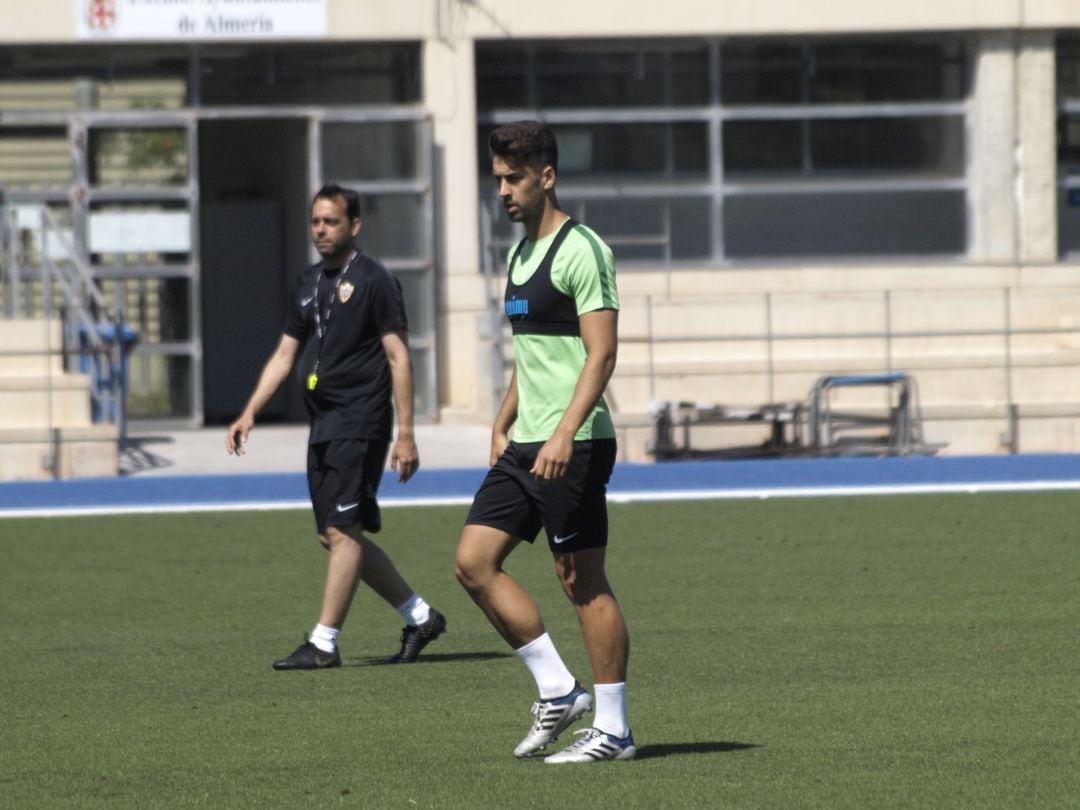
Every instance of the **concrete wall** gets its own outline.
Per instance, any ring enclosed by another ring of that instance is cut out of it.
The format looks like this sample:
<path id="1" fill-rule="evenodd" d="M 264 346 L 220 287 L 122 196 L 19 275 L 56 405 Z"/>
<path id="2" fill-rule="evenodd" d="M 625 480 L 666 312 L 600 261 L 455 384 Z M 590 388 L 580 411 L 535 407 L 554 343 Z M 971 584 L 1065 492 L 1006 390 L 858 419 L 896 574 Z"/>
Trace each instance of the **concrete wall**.
<path id="1" fill-rule="evenodd" d="M 649 272 L 636 271 L 619 274 L 620 290 L 625 304 L 649 296 L 658 300 L 705 296 L 712 312 L 696 316 L 705 336 L 720 334 L 730 327 L 716 312 L 723 309 L 725 295 L 736 309 L 743 296 L 793 293 L 826 295 L 855 291 L 880 294 L 886 291 L 911 294 L 941 290 L 969 290 L 969 308 L 988 307 L 987 318 L 996 318 L 1002 306 L 996 297 L 1004 287 L 1017 288 L 1048 281 L 1067 286 L 1076 282 L 1071 271 L 1055 267 L 1057 248 L 1055 170 L 1056 117 L 1053 81 L 1053 36 L 1044 32 L 990 31 L 977 36 L 968 172 L 972 190 L 970 217 L 972 236 L 970 257 L 954 264 L 756 266 L 751 269 L 711 268 Z M 447 391 L 446 406 L 465 412 L 483 412 L 485 392 L 495 385 L 494 371 L 474 359 L 488 345 L 483 323 L 484 289 L 470 263 L 478 259 L 462 246 L 445 278 L 443 351 L 453 362 L 454 383 Z M 715 399 L 765 397 L 764 383 L 729 385 L 704 376 L 696 382 Z M 447 207 L 447 219 L 459 218 L 475 234 L 475 189 L 469 186 L 467 172 L 459 173 L 454 199 L 469 199 L 469 205 Z M 648 398 L 629 372 L 612 386 L 621 390 L 622 410 L 639 413 L 647 408 Z M 455 131 L 459 147 L 470 147 L 473 127 L 471 120 L 441 123 L 442 132 Z M 810 315 L 797 306 L 774 326 L 797 331 Z M 472 364 L 475 371 L 473 388 L 458 371 Z M 831 316 L 837 322 L 856 315 L 834 306 Z M 861 363 L 880 363 L 880 355 L 867 351 Z M 791 382 L 790 396 L 807 382 L 801 378 Z M 633 364 L 634 350 L 624 351 L 621 363 Z M 623 331 L 635 328 L 624 311 Z M 679 317 L 686 330 L 688 316 L 684 309 Z M 1080 390 L 1068 398 L 1080 401 Z M 998 394 L 985 394 L 997 403 Z"/>
<path id="2" fill-rule="evenodd" d="M 491 367 L 487 290 L 479 266 L 473 46 L 475 39 L 560 37 L 767 36 L 856 33 L 973 31 L 977 50 L 969 145 L 971 251 L 966 260 L 944 265 L 915 264 L 759 267 L 620 273 L 620 290 L 628 308 L 623 328 L 634 333 L 633 301 L 707 295 L 715 308 L 688 328 L 718 329 L 717 309 L 729 311 L 733 323 L 746 316 L 739 303 L 765 293 L 808 295 L 805 307 L 791 306 L 774 327 L 794 329 L 814 310 L 831 312 L 835 321 L 871 326 L 857 306 L 845 311 L 833 298 L 840 293 L 931 295 L 936 290 L 968 290 L 968 317 L 988 323 L 1000 313 L 997 295 L 1003 288 L 1078 284 L 1080 272 L 1057 263 L 1056 130 L 1053 28 L 1080 28 L 1080 2 L 1069 0 L 922 0 L 890 4 L 850 0 L 811 3 L 804 0 L 678 0 L 629 8 L 624 0 L 553 0 L 541 5 L 512 0 L 328 0 L 330 38 L 342 40 L 420 40 L 423 47 L 423 105 L 432 112 L 437 153 L 439 253 L 439 355 L 443 419 L 488 420 L 499 369 Z M 16 0 L 1 0 L 5 20 L 0 43 L 73 42 L 75 34 L 72 0 L 38 0 L 32 14 L 15 14 Z M 1072 374 L 1037 364 L 1015 380 L 1026 391 L 1052 391 L 1061 402 L 1080 402 L 1080 389 L 1072 391 Z M 626 370 L 613 386 L 630 412 L 648 405 L 633 371 L 642 347 L 630 345 L 622 352 Z M 1000 429 L 950 424 L 962 447 L 997 448 Z M 762 392 L 762 377 L 739 377 L 734 365 L 723 387 L 712 386 L 713 399 Z M 1056 414 L 1054 435 L 1072 442 L 1068 418 Z M 801 390 L 811 370 L 800 376 L 794 368 L 783 394 Z M 750 362 L 746 375 L 761 374 L 753 365 L 761 358 L 728 356 L 724 363 Z M 998 383 L 988 382 L 976 400 L 988 399 Z M 991 348 L 972 344 L 962 348 L 974 356 Z M 873 346 L 852 365 L 877 356 Z M 957 378 L 956 397 L 968 385 Z"/>
<path id="3" fill-rule="evenodd" d="M 1080 4 L 1067 0 L 912 0 L 905 3 L 876 3 L 863 0 L 830 0 L 821 3 L 802 0 L 670 0 L 662 4 L 639 4 L 629 13 L 625 0 L 550 0 L 542 4 L 505 0 L 361 0 L 328 0 L 328 26 L 330 38 L 364 40 L 407 39 L 439 39 L 445 42 L 477 38 L 744 35 L 767 36 L 790 34 L 900 31 L 1009 30 L 1080 27 Z M 31 14 L 22 0 L 0 0 L 4 22 L 0 42 L 66 43 L 75 40 L 75 6 L 72 0 L 35 0 Z"/>

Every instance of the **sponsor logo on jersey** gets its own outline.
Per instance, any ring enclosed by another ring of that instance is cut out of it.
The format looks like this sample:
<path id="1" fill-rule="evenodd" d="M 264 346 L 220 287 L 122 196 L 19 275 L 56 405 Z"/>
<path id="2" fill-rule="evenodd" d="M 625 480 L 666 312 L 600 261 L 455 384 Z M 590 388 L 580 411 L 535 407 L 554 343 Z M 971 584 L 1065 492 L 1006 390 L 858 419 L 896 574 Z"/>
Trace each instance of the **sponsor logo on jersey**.
<path id="1" fill-rule="evenodd" d="M 527 315 L 529 312 L 529 304 L 528 299 L 519 299 L 515 296 L 505 303 L 505 313 L 507 316 L 522 315 Z"/>

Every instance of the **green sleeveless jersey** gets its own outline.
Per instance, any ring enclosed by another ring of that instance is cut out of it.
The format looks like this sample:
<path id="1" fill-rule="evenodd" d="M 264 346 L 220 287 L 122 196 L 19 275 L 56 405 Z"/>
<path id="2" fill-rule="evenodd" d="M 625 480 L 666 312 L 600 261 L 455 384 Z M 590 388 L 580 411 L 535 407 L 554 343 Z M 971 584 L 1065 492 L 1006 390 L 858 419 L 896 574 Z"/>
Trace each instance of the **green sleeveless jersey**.
<path id="1" fill-rule="evenodd" d="M 517 375 L 518 409 L 512 437 L 516 442 L 536 442 L 549 440 L 569 405 L 586 359 L 584 343 L 579 336 L 540 334 L 515 334 L 513 339 Z M 578 315 L 602 309 L 619 309 L 612 251 L 592 230 L 581 224 L 575 224 L 554 256 L 550 274 L 553 287 L 572 299 Z M 517 285 L 525 284 L 540 267 L 556 234 L 552 234 L 534 243 L 526 241 L 512 269 L 511 281 Z M 575 440 L 615 438 L 615 430 L 607 403 L 601 397 L 576 433 Z M 508 255 L 508 266 L 517 246 Z"/>

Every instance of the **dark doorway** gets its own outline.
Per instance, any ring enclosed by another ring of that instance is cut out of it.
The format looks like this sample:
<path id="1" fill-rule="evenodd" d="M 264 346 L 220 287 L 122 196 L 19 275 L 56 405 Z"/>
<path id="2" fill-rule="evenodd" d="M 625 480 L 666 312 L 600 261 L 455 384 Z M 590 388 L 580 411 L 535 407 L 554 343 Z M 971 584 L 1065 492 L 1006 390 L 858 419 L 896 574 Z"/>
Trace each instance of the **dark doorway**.
<path id="1" fill-rule="evenodd" d="M 308 156 L 307 121 L 300 119 L 205 120 L 199 125 L 200 261 L 203 362 L 204 421 L 208 424 L 228 422 L 240 413 L 281 333 L 288 295 L 296 276 L 307 262 Z M 298 384 L 292 377 L 260 414 L 262 418 L 274 421 L 304 421 L 306 417 Z"/>

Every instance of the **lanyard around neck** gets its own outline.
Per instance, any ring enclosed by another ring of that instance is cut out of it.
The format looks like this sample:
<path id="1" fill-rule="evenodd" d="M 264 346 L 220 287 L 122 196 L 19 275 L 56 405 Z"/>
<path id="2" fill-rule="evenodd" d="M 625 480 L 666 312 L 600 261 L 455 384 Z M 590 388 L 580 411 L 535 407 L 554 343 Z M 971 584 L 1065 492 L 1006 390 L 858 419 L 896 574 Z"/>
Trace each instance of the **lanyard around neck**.
<path id="1" fill-rule="evenodd" d="M 320 341 L 323 339 L 333 310 L 333 304 L 337 297 L 339 287 L 344 277 L 356 256 L 354 251 L 342 266 L 335 282 L 333 291 L 327 309 L 327 314 L 325 324 L 321 315 L 321 302 L 319 296 L 319 286 L 324 276 L 324 268 L 321 266 L 315 281 L 312 299 L 314 303 L 314 323 L 316 333 Z"/>

